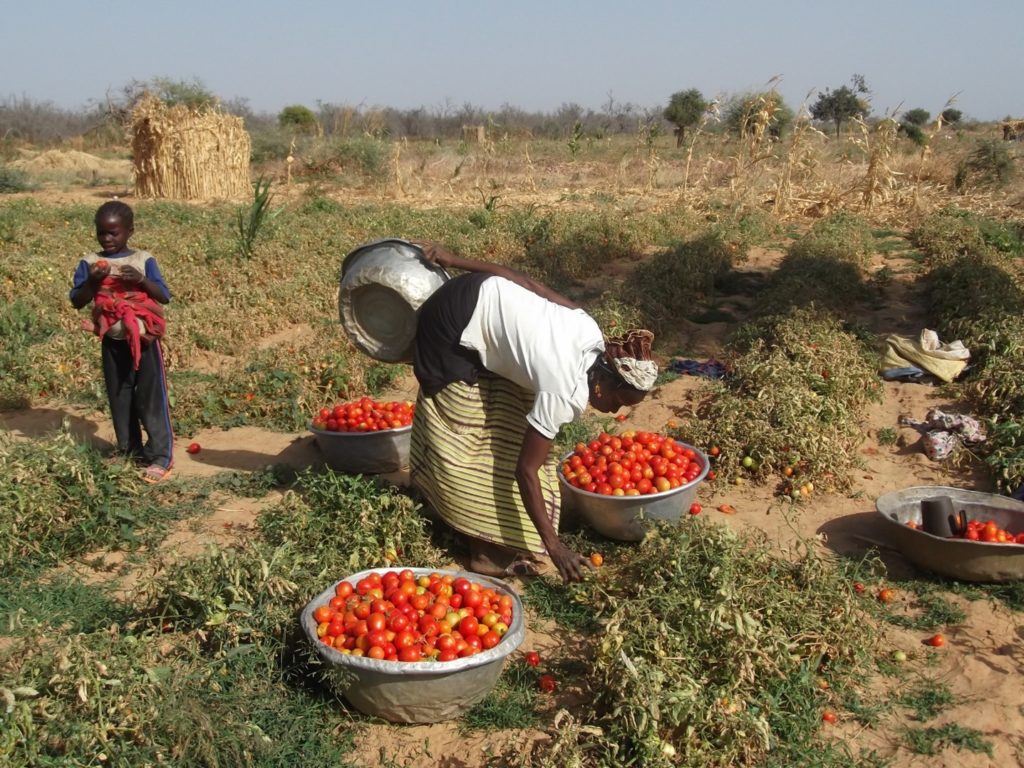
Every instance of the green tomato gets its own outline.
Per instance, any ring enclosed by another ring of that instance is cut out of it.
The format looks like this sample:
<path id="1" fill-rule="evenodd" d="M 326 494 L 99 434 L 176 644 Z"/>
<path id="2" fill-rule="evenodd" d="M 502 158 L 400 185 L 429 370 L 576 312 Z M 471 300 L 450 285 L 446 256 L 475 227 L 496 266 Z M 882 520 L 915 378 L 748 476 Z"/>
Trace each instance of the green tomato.
<path id="1" fill-rule="evenodd" d="M 753 467 L 755 462 L 751 456 L 745 456 L 742 460 L 742 466 L 749 469 Z"/>

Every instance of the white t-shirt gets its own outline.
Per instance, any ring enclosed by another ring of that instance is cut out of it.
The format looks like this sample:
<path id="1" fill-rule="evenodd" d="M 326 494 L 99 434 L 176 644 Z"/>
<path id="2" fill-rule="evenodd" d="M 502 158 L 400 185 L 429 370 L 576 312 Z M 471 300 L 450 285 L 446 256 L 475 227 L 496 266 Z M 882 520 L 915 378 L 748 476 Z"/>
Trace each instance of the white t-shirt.
<path id="1" fill-rule="evenodd" d="M 496 276 L 482 282 L 476 308 L 461 337 L 460 344 L 479 353 L 484 368 L 536 393 L 536 400 L 526 420 L 541 434 L 553 440 L 561 425 L 571 421 L 582 413 L 589 399 L 587 372 L 604 348 L 603 336 L 596 322 L 581 309 L 571 309 L 552 302 L 504 278 Z"/>

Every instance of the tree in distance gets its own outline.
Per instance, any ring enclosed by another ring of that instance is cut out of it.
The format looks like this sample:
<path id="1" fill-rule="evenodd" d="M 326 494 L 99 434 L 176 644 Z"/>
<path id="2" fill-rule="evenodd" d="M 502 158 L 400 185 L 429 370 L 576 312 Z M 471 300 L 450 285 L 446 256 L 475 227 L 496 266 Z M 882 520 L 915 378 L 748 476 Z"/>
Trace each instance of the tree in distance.
<path id="1" fill-rule="evenodd" d="M 746 136 L 760 124 L 766 122 L 765 130 L 773 139 L 779 139 L 792 124 L 794 119 L 793 111 L 775 90 L 765 92 L 749 93 L 735 96 L 729 100 L 723 111 L 724 113 L 723 122 L 728 129 L 741 137 Z"/>
<path id="2" fill-rule="evenodd" d="M 941 118 L 944 124 L 954 125 L 960 123 L 963 116 L 960 110 L 953 108 L 946 108 L 941 114 Z"/>
<path id="3" fill-rule="evenodd" d="M 291 105 L 282 109 L 278 116 L 278 123 L 281 128 L 292 129 L 299 133 L 308 134 L 315 134 L 318 130 L 318 122 L 314 113 L 307 107 L 300 105 Z"/>
<path id="4" fill-rule="evenodd" d="M 916 108 L 904 112 L 902 122 L 921 127 L 928 123 L 931 116 L 929 112 L 921 108 Z"/>
<path id="5" fill-rule="evenodd" d="M 845 85 L 834 91 L 827 89 L 819 95 L 817 100 L 810 108 L 811 115 L 816 120 L 833 122 L 835 128 L 835 136 L 839 137 L 843 123 L 855 117 L 865 117 L 870 111 L 869 102 L 857 94 L 867 94 L 868 90 L 863 77 L 855 74 L 852 79 L 852 88 Z"/>
<path id="6" fill-rule="evenodd" d="M 664 119 L 676 126 L 675 133 L 678 147 L 682 146 L 686 129 L 699 123 L 708 105 L 700 91 L 696 89 L 690 89 L 672 94 L 668 105 L 663 112 Z"/>

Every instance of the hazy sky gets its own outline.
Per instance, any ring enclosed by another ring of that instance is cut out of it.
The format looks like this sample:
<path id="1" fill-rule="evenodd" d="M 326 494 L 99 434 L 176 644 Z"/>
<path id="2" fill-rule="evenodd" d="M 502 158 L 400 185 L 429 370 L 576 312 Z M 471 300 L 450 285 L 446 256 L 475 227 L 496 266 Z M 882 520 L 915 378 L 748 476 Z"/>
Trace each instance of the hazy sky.
<path id="1" fill-rule="evenodd" d="M 696 86 L 707 98 L 758 89 L 778 74 L 780 93 L 795 110 L 812 90 L 843 86 L 855 72 L 867 78 L 875 114 L 920 107 L 936 115 L 956 93 L 956 107 L 969 117 L 987 121 L 1024 113 L 1024 0 L 873 0 L 679 1 L 659 0 L 561 2 L 557 0 L 377 2 L 224 0 L 98 4 L 75 0 L 24 0 L 8 3 L 0 30 L 0 98 L 23 96 L 69 108 L 80 108 L 131 81 L 157 77 L 200 82 L 222 99 L 245 98 L 256 112 L 277 112 L 286 105 L 325 103 L 438 109 L 446 103 L 494 109 L 505 103 L 532 111 L 553 111 L 565 102 L 599 110 L 611 98 L 646 108 L 661 108 L 673 92 Z"/>

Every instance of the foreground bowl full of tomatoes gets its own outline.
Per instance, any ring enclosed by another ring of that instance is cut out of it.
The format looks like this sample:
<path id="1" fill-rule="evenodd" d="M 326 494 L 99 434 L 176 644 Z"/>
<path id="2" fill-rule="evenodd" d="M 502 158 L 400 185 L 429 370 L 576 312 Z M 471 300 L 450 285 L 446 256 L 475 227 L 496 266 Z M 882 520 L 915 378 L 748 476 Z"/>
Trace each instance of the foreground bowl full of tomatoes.
<path id="1" fill-rule="evenodd" d="M 416 404 L 411 401 L 392 401 L 380 402 L 368 396 L 358 399 L 321 408 L 309 425 L 326 463 L 334 470 L 356 474 L 377 474 L 398 471 L 408 464 L 412 421 Z"/>
<path id="2" fill-rule="evenodd" d="M 641 431 L 627 431 L 617 435 L 605 432 L 587 443 L 579 443 L 561 459 L 558 473 L 563 493 L 572 508 L 576 509 L 584 520 L 599 533 L 609 538 L 627 541 L 640 541 L 646 533 L 646 520 L 678 520 L 694 501 L 700 484 L 706 477 L 710 467 L 708 457 L 695 447 L 658 433 Z"/>
<path id="3" fill-rule="evenodd" d="M 1005 496 L 942 486 L 916 486 L 884 494 L 876 499 L 876 508 L 883 520 L 886 533 L 894 546 L 912 563 L 918 567 L 950 578 L 979 582 L 1002 582 L 1024 579 L 1024 543 L 1017 543 L 1024 532 L 1024 503 Z M 921 502 L 937 496 L 950 497 L 956 513 L 963 512 L 967 525 L 961 535 L 947 537 L 937 536 L 922 530 Z"/>
<path id="4" fill-rule="evenodd" d="M 441 571 L 422 568 L 395 568 L 361 571 L 333 584 L 307 603 L 300 617 L 303 631 L 332 671 L 346 699 L 359 711 L 394 722 L 427 724 L 456 717 L 487 695 L 497 681 L 507 657 L 519 647 L 525 635 L 522 601 L 512 588 L 499 579 L 464 571 Z"/>

